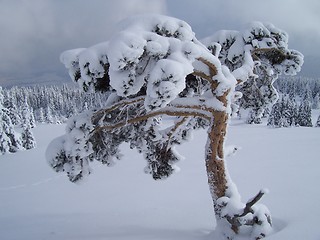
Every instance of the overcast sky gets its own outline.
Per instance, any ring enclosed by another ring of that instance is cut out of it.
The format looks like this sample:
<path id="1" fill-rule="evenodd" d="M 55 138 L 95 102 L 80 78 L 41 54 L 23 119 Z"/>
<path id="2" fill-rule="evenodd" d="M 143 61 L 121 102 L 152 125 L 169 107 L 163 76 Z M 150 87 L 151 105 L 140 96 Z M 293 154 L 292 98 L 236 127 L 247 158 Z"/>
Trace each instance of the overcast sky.
<path id="1" fill-rule="evenodd" d="M 114 30 L 115 24 L 120 20 L 130 15 L 153 12 L 178 17 L 188 22 L 193 28 L 199 39 L 209 35 L 218 30 L 225 29 L 241 30 L 249 22 L 254 20 L 270 22 L 289 33 L 290 38 L 289 47 L 301 51 L 305 56 L 314 55 L 320 57 L 320 0 L 314 0 L 203 0 L 199 1 L 191 0 L 52 0 L 0 0 L 0 78 L 12 78 L 47 72 L 61 74 L 66 72 L 59 60 L 60 53 L 64 50 L 81 47 L 88 47 L 97 43 L 108 40 Z"/>

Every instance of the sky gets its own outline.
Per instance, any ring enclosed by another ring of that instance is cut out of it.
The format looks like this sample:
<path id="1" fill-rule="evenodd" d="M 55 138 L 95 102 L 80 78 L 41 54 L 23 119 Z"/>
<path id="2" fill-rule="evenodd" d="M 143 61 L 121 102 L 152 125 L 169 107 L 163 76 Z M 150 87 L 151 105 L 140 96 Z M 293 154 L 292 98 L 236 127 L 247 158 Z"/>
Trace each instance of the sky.
<path id="1" fill-rule="evenodd" d="M 244 29 L 247 23 L 254 21 L 270 22 L 287 32 L 290 36 L 289 47 L 300 51 L 306 56 L 306 64 L 303 73 L 320 76 L 320 0 L 281 0 L 281 4 L 276 0 L 263 1 L 259 0 L 203 0 L 199 1 L 189 0 L 76 0 L 0 0 L 0 86 L 3 79 L 27 79 L 31 77 L 45 75 L 50 76 L 55 75 L 67 77 L 66 71 L 59 61 L 59 54 L 65 50 L 81 47 L 88 47 L 103 41 L 107 41 L 115 30 L 116 23 L 131 15 L 146 13 L 155 13 L 168 15 L 182 19 L 189 23 L 199 39 L 211 35 L 216 31 L 224 29 L 237 30 Z M 316 59 L 316 64 L 309 59 Z"/>

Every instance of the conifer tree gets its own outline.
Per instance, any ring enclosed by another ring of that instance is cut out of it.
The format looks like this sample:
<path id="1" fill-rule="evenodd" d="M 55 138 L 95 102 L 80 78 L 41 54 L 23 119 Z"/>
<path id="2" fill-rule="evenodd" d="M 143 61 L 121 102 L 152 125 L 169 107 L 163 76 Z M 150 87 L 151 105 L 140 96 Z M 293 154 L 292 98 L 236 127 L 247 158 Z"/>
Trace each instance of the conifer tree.
<path id="1" fill-rule="evenodd" d="M 320 109 L 320 93 L 318 92 L 317 92 L 313 99 L 312 108 L 313 109 Z"/>
<path id="2" fill-rule="evenodd" d="M 297 123 L 299 126 L 312 127 L 312 116 L 311 103 L 306 99 L 304 99 L 301 103 L 299 107 L 297 119 Z"/>
<path id="3" fill-rule="evenodd" d="M 52 114 L 52 111 L 50 106 L 48 105 L 45 112 L 45 117 L 44 115 L 45 119 L 45 122 L 50 124 L 54 124 L 55 122 L 55 120 Z"/>
<path id="4" fill-rule="evenodd" d="M 259 239 L 271 232 L 271 219 L 269 211 L 262 205 L 255 205 L 266 192 L 262 191 L 245 204 L 241 203 L 239 194 L 227 171 L 225 164 L 224 145 L 231 108 L 231 100 L 235 95 L 234 91 L 237 80 L 245 82 L 254 70 L 252 58 L 246 58 L 241 66 L 235 71 L 230 72 L 227 66 L 221 64 L 218 50 L 215 56 L 197 40 L 190 26 L 181 20 L 163 16 L 148 15 L 135 17 L 121 24 L 121 30 L 113 36 L 109 42 L 101 43 L 86 49 L 74 49 L 62 53 L 61 60 L 69 71 L 70 76 L 86 91 L 90 90 L 101 91 L 108 95 L 106 105 L 103 109 L 86 111 L 79 115 L 71 118 L 68 122 L 66 134 L 52 141 L 47 152 L 47 158 L 49 163 L 56 172 L 66 172 L 70 180 L 74 182 L 79 181 L 91 173 L 90 163 L 95 160 L 110 166 L 114 165 L 114 159 L 122 157 L 119 148 L 121 143 L 125 142 L 142 153 L 147 163 L 145 170 L 155 179 L 164 179 L 173 174 L 179 158 L 174 146 L 188 140 L 193 129 L 208 128 L 208 139 L 205 152 L 205 162 L 210 190 L 218 226 L 225 238 L 231 239 L 237 234 L 247 232 L 253 239 Z M 159 125 L 169 119 L 169 124 L 165 130 Z"/>
<path id="5" fill-rule="evenodd" d="M 11 120 L 13 125 L 15 126 L 19 126 L 17 125 L 21 124 L 21 120 L 17 106 L 15 105 L 15 101 L 13 99 L 12 95 L 8 92 L 7 91 L 7 95 L 4 99 L 3 105 L 7 112 L 7 113 Z"/>
<path id="6" fill-rule="evenodd" d="M 280 100 L 278 100 L 272 107 L 268 120 L 267 125 L 273 127 L 281 127 L 281 125 L 282 119 L 281 121 L 282 115 L 282 105 Z"/>
<path id="7" fill-rule="evenodd" d="M 30 124 L 24 124 L 22 128 L 23 130 L 21 135 L 22 147 L 26 149 L 27 150 L 31 149 L 36 147 L 36 141 L 33 134 L 31 130 L 31 128 Z"/>
<path id="8" fill-rule="evenodd" d="M 37 122 L 42 123 L 44 123 L 45 122 L 44 111 L 42 107 L 40 107 L 36 115 L 36 118 Z"/>
<path id="9" fill-rule="evenodd" d="M 3 128 L 3 124 L 0 124 L 0 154 L 3 154 L 10 151 L 10 147 L 9 142 L 10 144 L 10 139 L 8 137 L 5 133 Z M 0 111 L 0 119 L 2 119 L 2 111 Z"/>
<path id="10" fill-rule="evenodd" d="M 320 127 L 320 114 L 315 125 L 316 127 Z"/>
<path id="11" fill-rule="evenodd" d="M 6 152 L 4 151 L 15 152 L 22 148 L 21 147 L 21 143 L 19 134 L 15 132 L 14 127 L 10 118 L 8 114 L 7 115 L 8 111 L 3 105 L 3 98 L 2 87 L 0 87 L 0 119 L 1 129 L 0 127 L 1 133 L 1 142 L 2 147 L 1 148 L 4 154 Z"/>

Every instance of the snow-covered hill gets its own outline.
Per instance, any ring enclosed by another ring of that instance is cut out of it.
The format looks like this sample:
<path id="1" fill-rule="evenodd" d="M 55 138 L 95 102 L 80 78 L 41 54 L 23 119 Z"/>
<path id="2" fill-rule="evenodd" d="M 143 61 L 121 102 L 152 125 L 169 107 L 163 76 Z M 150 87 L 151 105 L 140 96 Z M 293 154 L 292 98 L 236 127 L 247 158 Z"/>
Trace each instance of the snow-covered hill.
<path id="1" fill-rule="evenodd" d="M 66 176 L 53 172 L 47 164 L 44 157 L 46 148 L 50 140 L 64 132 L 64 125 L 40 125 L 34 131 L 38 145 L 36 149 L 0 156 L 0 239 L 5 240 L 112 240 L 204 240 L 215 239 L 213 230 L 215 222 L 207 183 L 203 157 L 203 153 L 206 136 L 204 131 L 196 132 L 192 141 L 183 145 L 178 149 L 186 158 L 179 165 L 182 171 L 163 181 L 154 181 L 150 176 L 143 173 L 144 159 L 134 151 L 123 146 L 124 159 L 111 168 L 97 164 L 94 168 L 94 172 L 86 181 L 78 185 L 69 182 Z M 267 188 L 271 191 L 261 201 L 268 206 L 272 214 L 276 233 L 266 238 L 271 240 L 320 239 L 318 219 L 320 212 L 320 190 L 318 186 L 320 174 L 319 148 L 320 144 L 320 128 L 293 128 L 271 129 L 263 125 L 255 126 L 243 124 L 234 120 L 228 134 L 228 143 L 242 147 L 240 151 L 228 160 L 228 166 L 232 177 L 237 184 L 244 201 L 256 194 L 262 188 Z"/>

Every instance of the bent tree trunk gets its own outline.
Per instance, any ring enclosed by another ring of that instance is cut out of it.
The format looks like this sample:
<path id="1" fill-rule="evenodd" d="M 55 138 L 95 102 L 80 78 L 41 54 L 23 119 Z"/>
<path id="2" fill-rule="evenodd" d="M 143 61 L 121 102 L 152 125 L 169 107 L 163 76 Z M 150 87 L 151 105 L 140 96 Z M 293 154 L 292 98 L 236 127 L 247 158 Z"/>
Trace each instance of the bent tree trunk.
<path id="1" fill-rule="evenodd" d="M 214 111 L 210 128 L 208 131 L 208 140 L 206 148 L 206 156 L 205 160 L 209 187 L 212 198 L 217 224 L 217 229 L 226 239 L 233 239 L 234 235 L 241 234 L 248 235 L 255 239 L 261 239 L 271 232 L 271 218 L 268 209 L 262 205 L 253 206 L 261 199 L 265 192 L 261 191 L 253 198 L 245 204 L 241 203 L 239 195 L 236 188 L 229 177 L 225 164 L 224 147 L 225 138 L 227 130 L 228 118 L 228 113 L 223 111 Z"/>
<path id="2" fill-rule="evenodd" d="M 221 197 L 225 196 L 227 186 L 226 171 L 224 161 L 224 156 L 223 147 L 226 131 L 228 117 L 227 113 L 223 112 L 214 112 L 214 116 L 210 128 L 208 132 L 208 141 L 206 149 L 207 150 L 206 155 L 206 166 L 210 191 L 214 199 L 213 199 L 215 204 L 215 200 Z"/>

